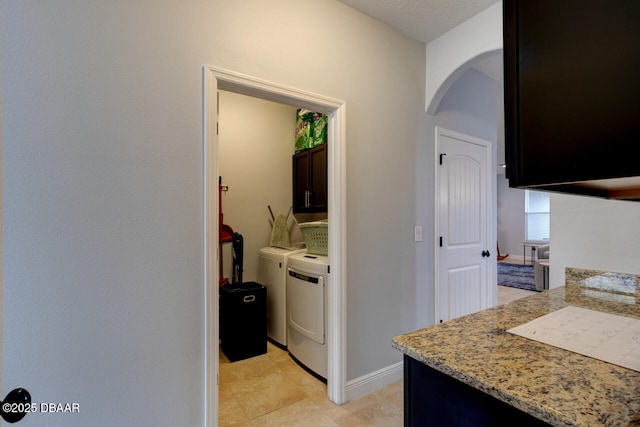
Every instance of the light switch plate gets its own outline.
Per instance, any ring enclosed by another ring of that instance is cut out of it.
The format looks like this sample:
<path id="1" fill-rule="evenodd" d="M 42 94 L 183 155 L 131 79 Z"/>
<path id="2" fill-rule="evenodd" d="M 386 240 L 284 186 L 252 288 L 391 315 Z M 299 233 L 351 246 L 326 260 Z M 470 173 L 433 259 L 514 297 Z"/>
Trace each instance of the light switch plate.
<path id="1" fill-rule="evenodd" d="M 414 231 L 414 238 L 415 242 L 421 242 L 422 240 L 422 227 L 420 226 L 415 226 Z"/>

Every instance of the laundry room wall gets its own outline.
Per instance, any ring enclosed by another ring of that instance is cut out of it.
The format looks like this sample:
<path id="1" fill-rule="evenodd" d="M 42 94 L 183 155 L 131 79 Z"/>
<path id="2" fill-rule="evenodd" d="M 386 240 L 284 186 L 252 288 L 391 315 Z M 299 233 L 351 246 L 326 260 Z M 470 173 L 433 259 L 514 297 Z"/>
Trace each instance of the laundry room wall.
<path id="1" fill-rule="evenodd" d="M 272 223 L 268 207 L 270 205 L 274 214 L 282 213 L 287 214 L 292 202 L 292 157 L 294 150 L 296 115 L 296 108 L 286 105 L 226 91 L 219 91 L 219 169 L 223 184 L 228 187 L 228 191 L 222 193 L 222 207 L 224 223 L 243 236 L 244 248 L 244 262 L 243 281 L 257 281 L 258 257 L 258 249 L 269 245 Z M 224 277 L 231 278 L 230 268 L 231 262 L 231 243 L 223 244 Z M 293 213 L 289 217 L 289 223 L 292 228 L 297 227 Z"/>

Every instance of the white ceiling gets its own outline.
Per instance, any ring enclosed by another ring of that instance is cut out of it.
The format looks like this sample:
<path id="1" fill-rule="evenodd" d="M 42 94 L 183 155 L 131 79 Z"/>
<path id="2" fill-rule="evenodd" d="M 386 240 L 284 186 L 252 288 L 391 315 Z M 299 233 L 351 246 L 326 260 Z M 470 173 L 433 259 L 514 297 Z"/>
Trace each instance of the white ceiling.
<path id="1" fill-rule="evenodd" d="M 337 0 L 385 24 L 410 37 L 426 44 L 473 17 L 501 0 Z M 476 61 L 470 66 L 501 84 L 503 80 L 503 57 L 501 52 Z M 498 137 L 498 163 L 504 163 L 504 139 Z M 498 173 L 504 174 L 504 168 L 498 168 Z"/>
<path id="2" fill-rule="evenodd" d="M 343 3 L 395 29 L 408 36 L 426 44 L 501 0 L 338 0 Z"/>
<path id="3" fill-rule="evenodd" d="M 426 44 L 476 15 L 501 0 L 338 0 L 343 3 L 385 24 L 410 37 Z M 478 71 L 498 82 L 502 82 L 502 55 L 494 55 L 475 63 L 471 66 Z"/>

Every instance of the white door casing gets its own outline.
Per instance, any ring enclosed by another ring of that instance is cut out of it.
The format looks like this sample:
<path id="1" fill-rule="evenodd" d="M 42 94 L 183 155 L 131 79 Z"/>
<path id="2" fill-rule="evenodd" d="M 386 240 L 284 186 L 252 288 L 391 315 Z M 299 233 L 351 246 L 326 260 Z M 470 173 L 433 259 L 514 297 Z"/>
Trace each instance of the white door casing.
<path id="1" fill-rule="evenodd" d="M 495 258 L 494 245 L 490 243 L 493 227 L 491 166 L 491 142 L 442 128 L 436 127 L 436 222 L 436 258 L 435 267 L 436 311 L 436 323 L 448 320 L 487 308 L 493 305 L 493 265 Z"/>
<path id="2" fill-rule="evenodd" d="M 234 72 L 204 65 L 203 70 L 203 164 L 204 278 L 205 299 L 204 304 L 205 316 L 204 335 L 205 343 L 204 368 L 205 376 L 204 387 L 205 427 L 215 427 L 218 420 L 218 275 L 217 259 L 218 223 L 218 155 L 217 118 L 218 114 L 217 93 L 220 89 L 320 112 L 328 115 L 328 207 L 328 255 L 331 268 L 331 284 L 327 291 L 327 340 L 328 362 L 327 385 L 328 399 L 337 404 L 346 403 L 346 288 L 343 284 L 346 276 L 346 147 L 346 104 L 341 101 Z"/>

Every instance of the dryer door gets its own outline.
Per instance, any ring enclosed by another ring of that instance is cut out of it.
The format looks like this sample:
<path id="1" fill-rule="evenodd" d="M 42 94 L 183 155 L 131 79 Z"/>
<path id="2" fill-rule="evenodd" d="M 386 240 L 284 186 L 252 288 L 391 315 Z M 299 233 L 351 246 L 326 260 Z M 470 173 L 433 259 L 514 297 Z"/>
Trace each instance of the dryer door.
<path id="1" fill-rule="evenodd" d="M 325 340 L 325 334 L 324 327 L 325 323 L 324 314 L 324 277 L 301 272 L 295 269 L 288 268 L 287 287 L 288 324 L 297 331 L 314 341 L 320 344 L 324 344 Z"/>

